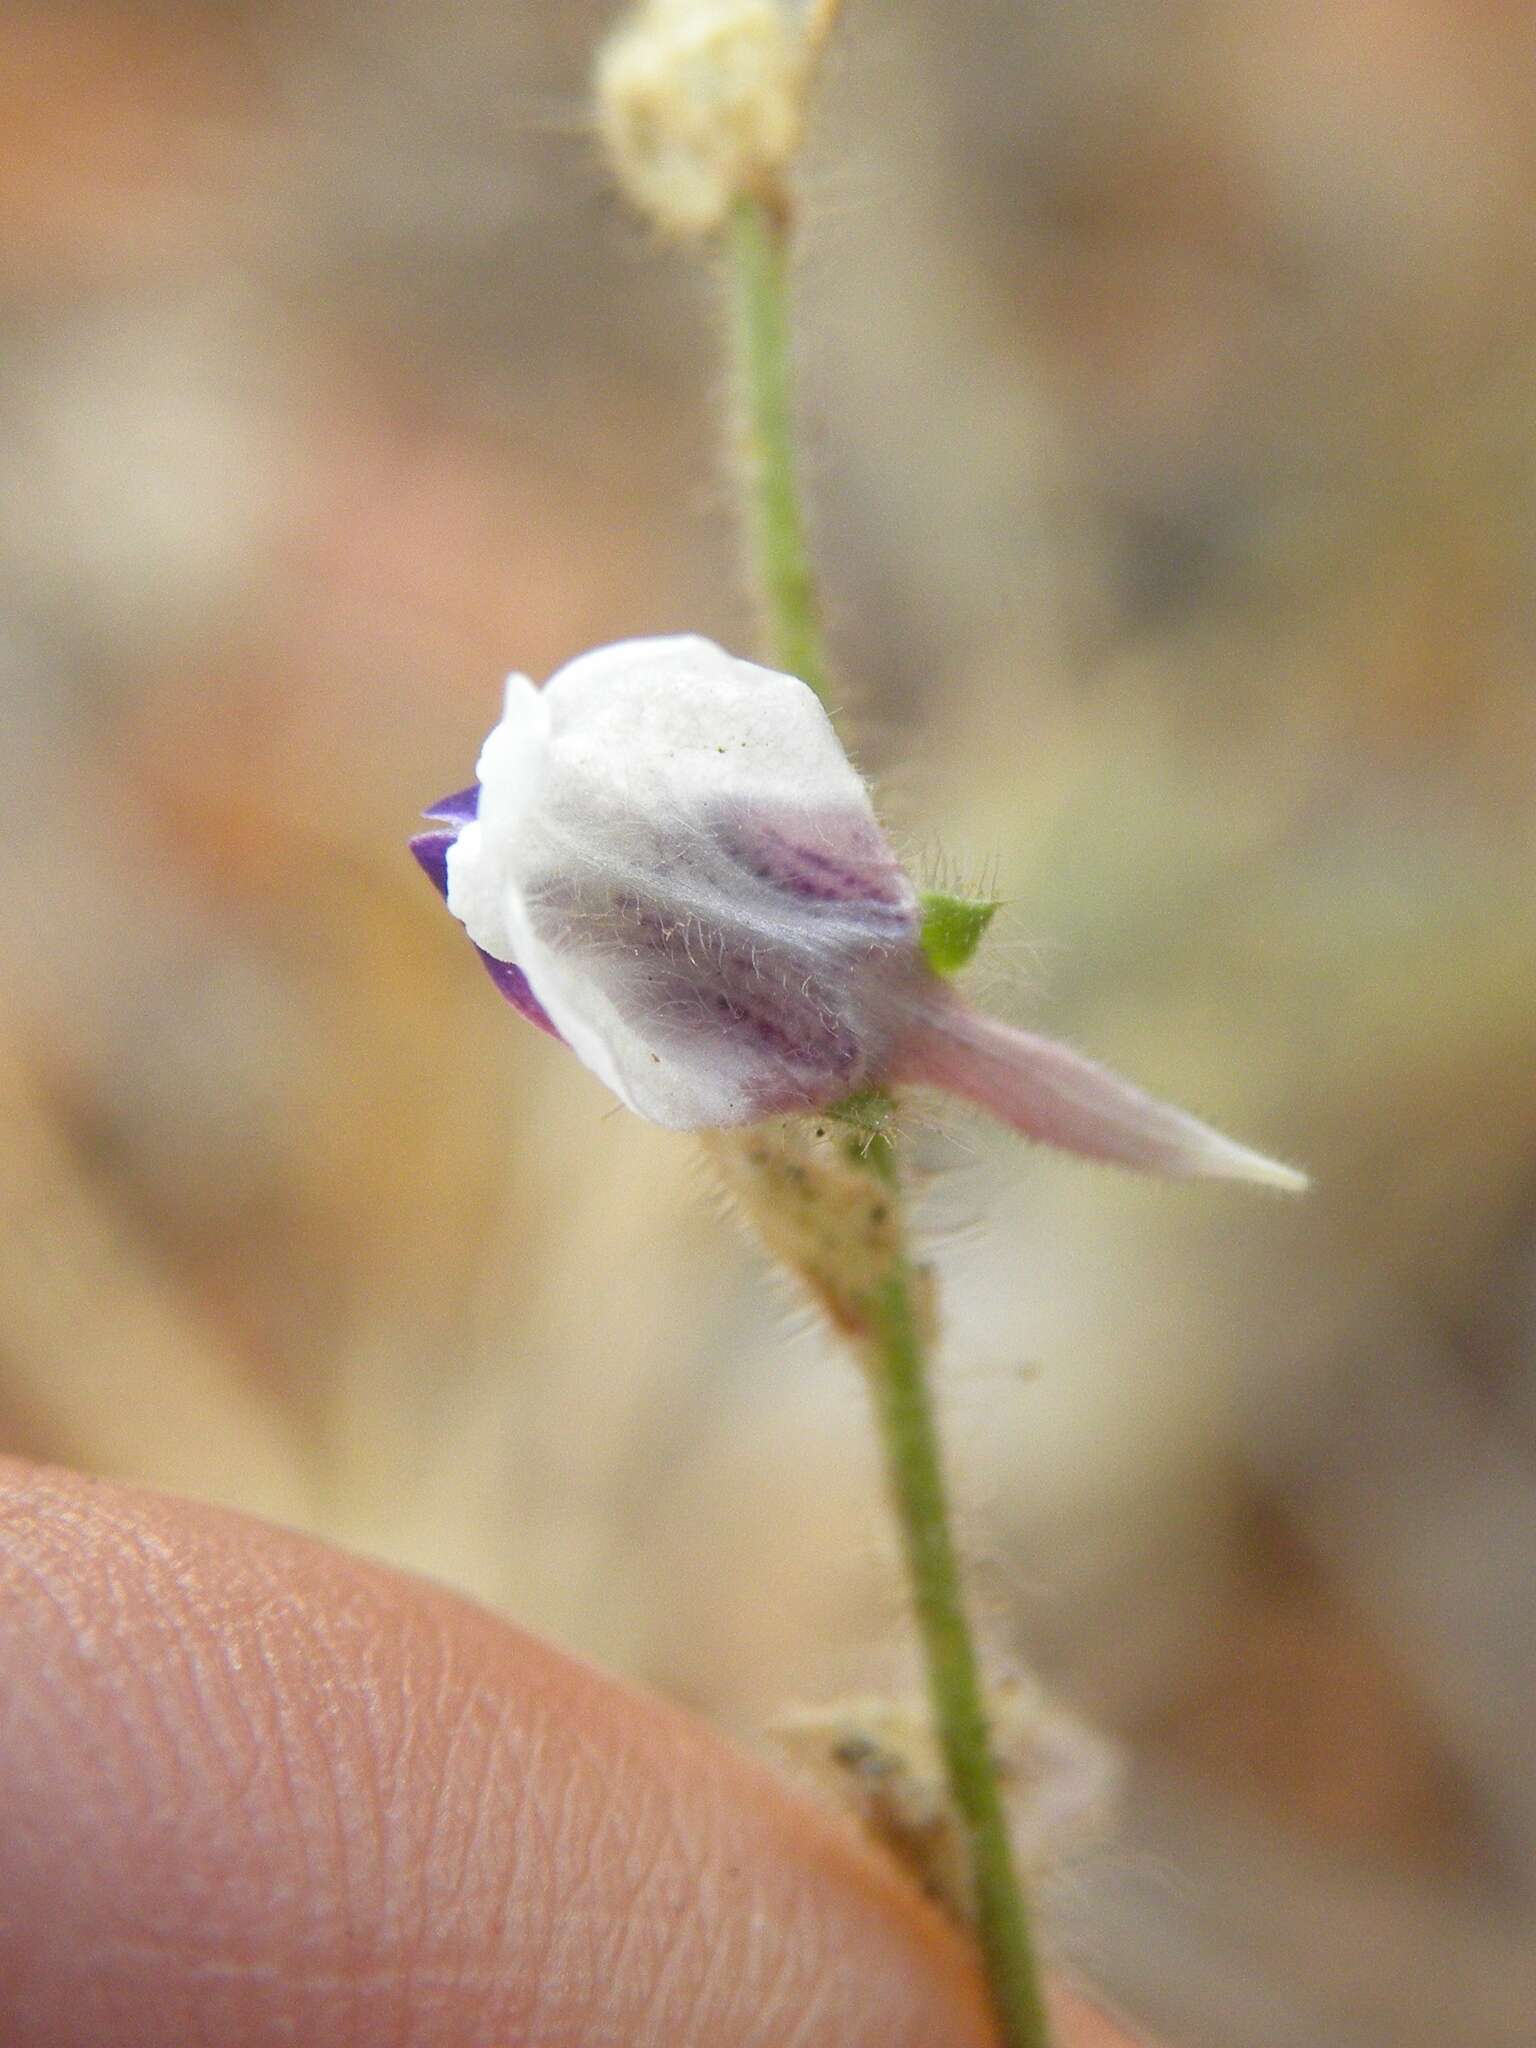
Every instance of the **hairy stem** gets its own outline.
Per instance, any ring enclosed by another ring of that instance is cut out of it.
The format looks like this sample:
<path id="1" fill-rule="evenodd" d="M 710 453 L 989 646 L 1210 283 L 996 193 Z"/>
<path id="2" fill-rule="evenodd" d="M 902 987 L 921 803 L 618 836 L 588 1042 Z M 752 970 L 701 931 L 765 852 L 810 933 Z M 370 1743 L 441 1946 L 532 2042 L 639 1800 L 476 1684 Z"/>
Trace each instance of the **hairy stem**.
<path id="1" fill-rule="evenodd" d="M 856 1305 L 841 1303 L 823 1275 L 806 1275 L 855 1341 L 870 1379 L 890 1498 L 896 1515 L 925 1666 L 929 1696 L 953 1803 L 966 1839 L 977 1933 L 999 2023 L 1001 2048 L 1046 2048 L 1047 2025 L 1024 1892 L 1018 1875 L 992 1746 L 980 1666 L 965 1606 L 929 1381 L 929 1288 L 899 1235 L 876 1284 Z M 755 199 L 739 201 L 731 220 L 729 254 L 734 292 L 736 367 L 743 397 L 749 529 L 773 657 L 827 699 L 828 671 L 796 475 L 793 424 L 786 210 Z M 861 1170 L 899 1196 L 899 1164 L 893 1127 L 886 1114 L 866 1143 L 850 1148 Z"/>
<path id="2" fill-rule="evenodd" d="M 816 591 L 797 480 L 788 309 L 788 238 L 782 213 L 758 198 L 743 198 L 734 206 L 729 225 L 734 347 L 741 414 L 741 451 L 754 579 L 765 610 L 766 632 L 776 666 L 806 682 L 825 703 L 829 679 Z"/>
<path id="3" fill-rule="evenodd" d="M 977 1932 L 1006 2048 L 1042 2048 L 1047 2030 L 1027 1905 L 1015 1863 L 1007 1814 L 994 1759 L 978 1657 L 966 1613 L 942 1466 L 921 1318 L 914 1310 L 912 1276 L 905 1269 L 889 1279 L 876 1301 L 871 1340 L 871 1385 L 925 1664 L 928 1688 L 952 1799 L 966 1833 Z"/>

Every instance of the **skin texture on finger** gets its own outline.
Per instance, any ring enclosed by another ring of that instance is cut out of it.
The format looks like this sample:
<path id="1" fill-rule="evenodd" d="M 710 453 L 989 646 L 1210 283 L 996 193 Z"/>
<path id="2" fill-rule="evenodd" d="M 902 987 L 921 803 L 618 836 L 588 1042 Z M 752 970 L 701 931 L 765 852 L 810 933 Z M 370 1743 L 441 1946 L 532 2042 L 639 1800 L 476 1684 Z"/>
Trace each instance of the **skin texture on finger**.
<path id="1" fill-rule="evenodd" d="M 966 1945 L 880 1858 L 684 1715 L 618 1685 L 442 1590 L 227 1512 L 0 1460 L 0 2038 L 11 2048 L 259 2048 L 610 2048 L 986 2048 L 991 2034 Z M 1067 2039 L 1095 2048 L 1124 2041 L 1074 2018 Z"/>

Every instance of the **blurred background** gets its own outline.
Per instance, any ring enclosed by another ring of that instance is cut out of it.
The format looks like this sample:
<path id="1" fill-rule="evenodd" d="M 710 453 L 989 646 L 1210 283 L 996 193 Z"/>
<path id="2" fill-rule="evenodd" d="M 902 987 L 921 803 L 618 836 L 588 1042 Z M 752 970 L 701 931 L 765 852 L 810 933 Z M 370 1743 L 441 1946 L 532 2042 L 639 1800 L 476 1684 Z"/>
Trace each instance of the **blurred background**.
<path id="1" fill-rule="evenodd" d="M 1183 2048 L 1526 2048 L 1536 2034 L 1536 258 L 1536 39 L 1512 0 L 851 2 L 809 148 L 802 290 L 804 404 L 820 551 L 858 751 L 922 875 L 988 883 L 1009 900 L 980 990 L 1316 1175 L 1307 1202 L 1136 1184 L 945 1117 L 925 1140 L 950 1323 L 944 1384 L 952 1457 L 993 1640 L 1124 1750 L 1115 1817 L 1061 1858 L 1051 1887 L 1054 1947 Z M 857 1377 L 722 1218 L 689 1141 L 645 1127 L 499 1001 L 403 849 L 421 804 L 466 782 L 509 666 L 539 675 L 604 639 L 684 627 L 750 641 L 718 451 L 724 417 L 710 280 L 620 213 L 586 133 L 584 74 L 608 9 L 415 0 L 12 1 L 0 25 L 0 761 L 0 1444 L 240 1505 L 437 1575 L 752 1738 L 782 1705 L 910 1680 L 897 1585 Z"/>

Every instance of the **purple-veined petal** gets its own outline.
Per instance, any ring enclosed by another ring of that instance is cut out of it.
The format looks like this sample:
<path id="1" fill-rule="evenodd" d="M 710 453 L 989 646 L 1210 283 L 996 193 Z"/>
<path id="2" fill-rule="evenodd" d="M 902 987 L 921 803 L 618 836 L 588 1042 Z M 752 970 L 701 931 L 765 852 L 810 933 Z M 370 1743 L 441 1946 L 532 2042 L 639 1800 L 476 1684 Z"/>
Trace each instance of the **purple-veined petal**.
<path id="1" fill-rule="evenodd" d="M 848 804 L 817 807 L 810 804 L 765 803 L 759 800 L 743 805 L 718 805 L 713 824 L 715 836 L 763 893 L 788 899 L 796 912 L 813 911 L 829 926 L 843 916 L 863 923 L 872 946 L 915 940 L 920 922 L 916 893 L 871 812 Z"/>
<path id="2" fill-rule="evenodd" d="M 524 677 L 509 678 L 502 718 L 479 757 L 480 804 L 448 857 L 449 906 L 478 944 L 521 965 L 563 1038 L 637 1113 L 675 1129 L 715 1128 L 824 1104 L 855 1090 L 884 1064 L 887 983 L 905 984 L 919 961 L 917 899 L 880 831 L 868 794 L 814 695 L 800 681 L 738 661 L 693 635 L 601 648 L 567 665 L 538 690 Z"/>

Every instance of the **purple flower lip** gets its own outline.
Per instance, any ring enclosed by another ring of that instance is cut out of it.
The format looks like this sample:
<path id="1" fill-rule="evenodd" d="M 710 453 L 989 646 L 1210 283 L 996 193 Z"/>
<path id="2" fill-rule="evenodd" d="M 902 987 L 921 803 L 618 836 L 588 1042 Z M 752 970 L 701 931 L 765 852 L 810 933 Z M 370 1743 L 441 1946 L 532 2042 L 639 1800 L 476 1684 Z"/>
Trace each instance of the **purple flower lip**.
<path id="1" fill-rule="evenodd" d="M 460 827 L 476 819 L 481 786 L 476 782 L 465 789 L 444 797 L 421 813 L 426 819 Z"/>
<path id="2" fill-rule="evenodd" d="M 409 850 L 440 895 L 446 902 L 448 889 L 447 854 L 457 835 L 449 832 L 429 832 L 413 836 L 409 842 Z M 434 814 L 424 813 L 428 818 Z"/>
<path id="3" fill-rule="evenodd" d="M 446 903 L 448 893 L 448 853 L 463 826 L 476 819 L 480 786 L 476 784 L 438 801 L 421 815 L 428 820 L 449 824 L 455 829 L 419 834 L 409 840 L 409 850 Z M 502 961 L 478 946 L 474 948 L 497 990 L 523 1017 L 559 1041 L 562 1037 L 539 1002 L 521 969 L 514 962 Z"/>

